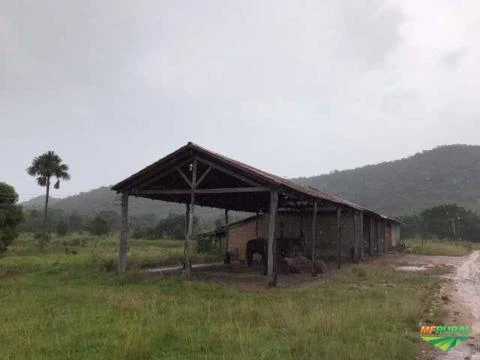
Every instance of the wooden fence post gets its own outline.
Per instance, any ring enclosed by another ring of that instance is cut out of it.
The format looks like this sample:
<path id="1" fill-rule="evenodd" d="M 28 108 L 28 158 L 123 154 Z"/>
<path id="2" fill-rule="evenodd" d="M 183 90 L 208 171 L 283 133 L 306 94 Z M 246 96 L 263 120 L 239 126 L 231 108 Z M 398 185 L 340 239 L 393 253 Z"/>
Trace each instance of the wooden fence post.
<path id="1" fill-rule="evenodd" d="M 127 263 L 127 252 L 128 244 L 127 246 L 128 236 L 128 193 L 122 193 L 121 198 L 121 226 L 119 242 L 119 258 L 117 266 L 117 273 L 123 273 L 126 271 Z"/>

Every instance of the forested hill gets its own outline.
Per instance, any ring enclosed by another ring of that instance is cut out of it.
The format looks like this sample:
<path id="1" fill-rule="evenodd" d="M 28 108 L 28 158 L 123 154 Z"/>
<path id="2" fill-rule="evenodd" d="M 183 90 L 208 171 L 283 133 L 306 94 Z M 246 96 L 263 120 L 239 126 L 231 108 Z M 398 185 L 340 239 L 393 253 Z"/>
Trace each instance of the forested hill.
<path id="1" fill-rule="evenodd" d="M 315 187 L 329 193 L 335 194 L 369 208 L 390 215 L 400 215 L 417 212 L 430 207 L 447 203 L 455 203 L 480 213 L 480 146 L 453 145 L 443 146 L 399 160 L 342 171 L 336 171 L 330 174 L 292 180 Z M 67 213 L 75 212 L 87 216 L 104 211 L 120 211 L 120 198 L 106 186 L 94 190 L 51 202 L 51 207 L 63 210 Z M 132 197 L 128 212 L 133 216 L 148 214 L 154 214 L 159 218 L 165 217 L 170 213 L 184 213 L 184 205 Z M 44 197 L 39 197 L 22 204 L 26 208 L 42 208 Z M 203 216 L 221 216 L 221 212 L 206 208 L 199 208 L 198 215 Z"/>
<path id="2" fill-rule="evenodd" d="M 342 197 L 377 211 L 391 215 L 400 215 L 417 212 L 430 207 L 447 203 L 455 203 L 480 213 L 480 146 L 460 145 L 448 145 L 429 150 L 404 159 L 367 166 L 350 170 L 338 171 L 325 175 L 294 179 L 296 181 Z"/>
<path id="3" fill-rule="evenodd" d="M 61 199 L 50 198 L 52 199 L 50 208 L 62 210 L 68 214 L 75 212 L 82 216 L 90 216 L 102 212 L 112 211 L 120 213 L 120 196 L 118 195 L 108 187 L 101 187 L 90 191 L 81 193 Z M 185 213 L 185 206 L 181 204 L 158 201 L 154 201 L 142 198 L 130 197 L 129 202 L 129 215 L 134 216 L 153 214 L 158 218 L 165 218 L 171 213 Z M 41 196 L 22 203 L 23 207 L 29 209 L 43 209 L 45 197 Z M 203 208 L 197 207 L 196 212 L 200 215 L 213 215 L 217 216 L 221 212 L 208 208 Z"/>

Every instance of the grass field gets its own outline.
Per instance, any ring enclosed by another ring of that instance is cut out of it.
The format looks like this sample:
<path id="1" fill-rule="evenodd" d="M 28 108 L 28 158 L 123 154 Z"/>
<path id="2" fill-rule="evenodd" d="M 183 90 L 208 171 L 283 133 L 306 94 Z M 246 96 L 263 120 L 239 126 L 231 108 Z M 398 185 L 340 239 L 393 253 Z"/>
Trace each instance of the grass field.
<path id="1" fill-rule="evenodd" d="M 89 268 L 95 271 L 113 271 L 118 254 L 118 237 L 101 238 L 88 235 L 70 235 L 66 237 L 54 237 L 45 248 L 44 254 L 39 255 L 36 247 L 36 243 L 31 234 L 23 234 L 15 240 L 8 250 L 7 256 L 0 260 L 0 271 L 22 272 L 33 270 L 50 269 L 54 268 L 60 270 L 64 266 L 70 268 L 77 266 L 82 269 Z M 138 270 L 142 268 L 170 265 L 178 265 L 183 264 L 183 241 L 173 240 L 129 240 L 128 261 L 128 269 L 133 270 Z M 192 262 L 213 262 L 219 260 L 219 256 L 207 254 L 200 254 L 193 252 Z"/>
<path id="2" fill-rule="evenodd" d="M 112 239 L 78 238 L 55 239 L 51 242 L 45 256 L 36 254 L 30 237 L 22 236 L 7 255 L 0 259 L 0 344 L 2 359 L 330 359 L 414 359 L 418 344 L 418 323 L 430 307 L 431 298 L 438 287 L 439 278 L 419 273 L 394 272 L 386 262 L 382 265 L 366 264 L 349 266 L 333 277 L 303 287 L 246 291 L 235 285 L 221 286 L 201 281 L 185 282 L 179 277 L 150 275 L 137 271 L 144 261 L 158 264 L 175 263 L 182 252 L 181 243 L 168 241 L 154 242 L 142 241 L 130 244 L 130 258 L 135 265 L 125 276 L 119 277 L 102 264 L 114 260 L 116 247 Z M 66 254 L 65 247 L 69 241 L 79 245 L 71 245 Z"/>
<path id="3" fill-rule="evenodd" d="M 410 239 L 406 240 L 406 244 L 411 248 L 414 254 L 425 255 L 450 256 L 464 256 L 470 254 L 474 250 L 480 250 L 480 243 L 474 243 L 463 241 L 451 241 L 432 239 L 423 240 L 419 239 Z"/>

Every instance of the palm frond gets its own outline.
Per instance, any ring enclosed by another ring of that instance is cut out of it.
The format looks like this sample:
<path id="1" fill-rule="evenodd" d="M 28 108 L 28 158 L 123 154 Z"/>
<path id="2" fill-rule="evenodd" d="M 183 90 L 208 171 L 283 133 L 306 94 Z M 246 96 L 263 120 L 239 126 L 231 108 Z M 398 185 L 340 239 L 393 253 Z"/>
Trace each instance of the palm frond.
<path id="1" fill-rule="evenodd" d="M 46 186 L 47 182 L 47 178 L 42 176 L 41 176 L 36 179 L 38 184 L 41 186 Z"/>
<path id="2" fill-rule="evenodd" d="M 68 180 L 71 178 L 67 171 L 69 169 L 68 165 L 62 163 L 62 159 L 56 154 L 52 151 L 47 152 L 34 158 L 30 167 L 27 168 L 27 172 L 29 175 L 37 177 L 37 181 L 40 186 L 45 186 L 49 177 L 55 176 L 57 179 Z"/>

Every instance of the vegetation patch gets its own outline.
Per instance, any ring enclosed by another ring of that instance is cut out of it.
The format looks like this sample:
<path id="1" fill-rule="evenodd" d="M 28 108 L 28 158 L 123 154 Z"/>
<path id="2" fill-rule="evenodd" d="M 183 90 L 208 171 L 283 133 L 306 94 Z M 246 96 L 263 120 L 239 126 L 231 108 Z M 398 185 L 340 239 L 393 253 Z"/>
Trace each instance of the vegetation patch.
<path id="1" fill-rule="evenodd" d="M 233 359 L 272 358 L 295 359 L 413 359 L 419 344 L 417 337 L 417 324 L 430 311 L 432 296 L 438 288 L 439 278 L 434 275 L 396 272 L 387 263 L 374 266 L 367 264 L 349 266 L 336 275 L 300 288 L 266 289 L 260 292 L 246 291 L 236 284 L 221 286 L 204 281 L 184 282 L 180 277 L 142 274 L 133 266 L 126 275 L 119 277 L 108 269 L 100 270 L 99 262 L 115 260 L 116 249 L 109 239 L 89 239 L 74 256 L 62 250 L 64 239 L 53 239 L 45 248 L 46 255 L 19 255 L 33 239 L 22 237 L 0 261 L 0 269 L 8 269 L 0 279 L 0 341 L 3 359 Z M 140 263 L 154 258 L 179 259 L 183 250 L 182 241 L 177 246 L 162 247 L 162 242 L 142 240 L 129 242 L 130 264 Z"/>
<path id="2" fill-rule="evenodd" d="M 406 246 L 412 249 L 412 253 L 420 255 L 443 256 L 465 256 L 470 254 L 474 250 L 480 250 L 480 243 L 475 243 L 464 241 L 452 241 L 432 239 L 427 240 L 423 239 L 410 239 L 405 241 Z"/>

